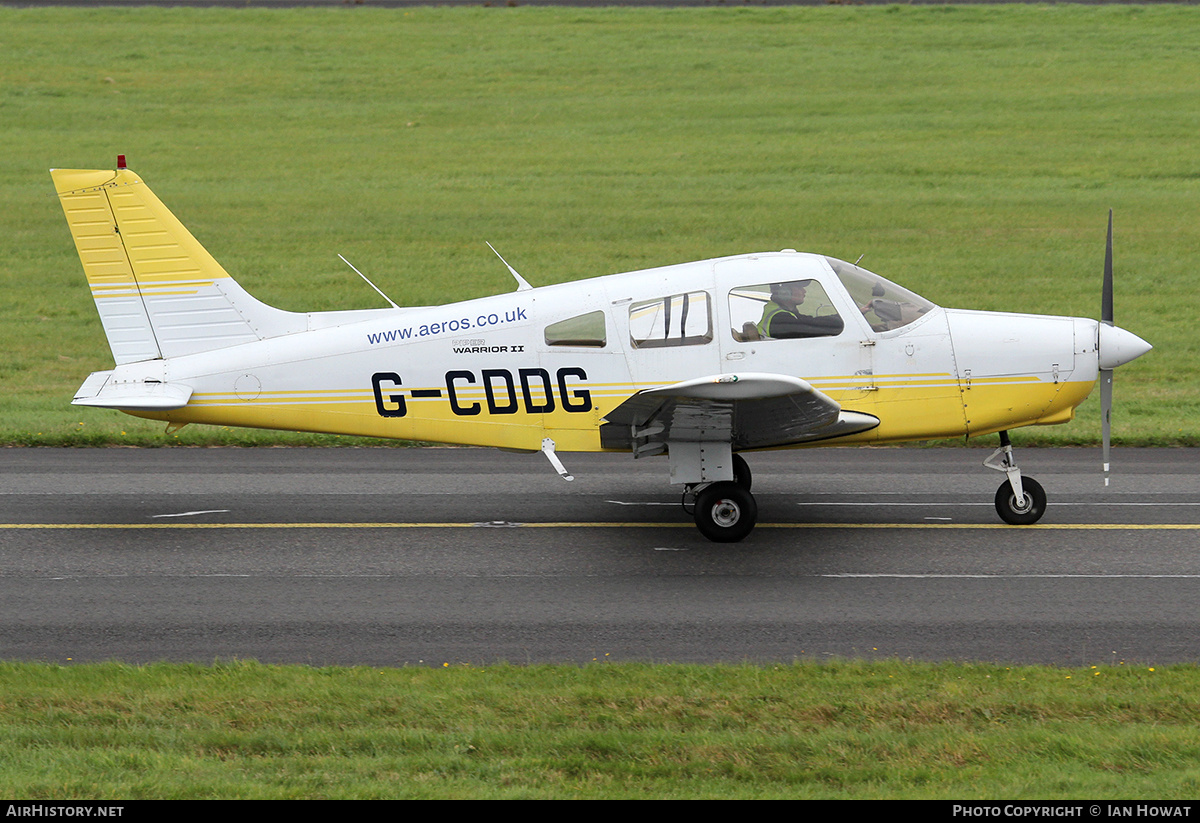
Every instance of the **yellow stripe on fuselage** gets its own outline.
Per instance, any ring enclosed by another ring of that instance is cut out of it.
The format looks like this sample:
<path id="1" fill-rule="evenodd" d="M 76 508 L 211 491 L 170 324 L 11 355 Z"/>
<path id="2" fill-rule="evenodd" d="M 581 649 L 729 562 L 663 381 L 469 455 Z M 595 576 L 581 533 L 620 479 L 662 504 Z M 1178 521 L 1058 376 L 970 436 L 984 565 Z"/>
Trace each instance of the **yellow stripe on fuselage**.
<path id="1" fill-rule="evenodd" d="M 407 411 L 403 417 L 381 417 L 372 390 L 357 388 L 247 392 L 213 392 L 194 395 L 186 408 L 165 412 L 138 412 L 137 416 L 174 422 L 253 427 L 538 450 L 544 437 L 553 437 L 559 451 L 602 451 L 598 431 L 605 415 L 640 390 L 661 384 L 581 383 L 574 387 L 591 393 L 592 408 L 585 412 L 568 412 L 559 407 L 548 413 L 489 413 L 483 386 L 465 386 L 456 393 L 461 406 L 479 407 L 470 417 L 455 413 L 442 386 L 403 386 Z M 946 374 L 873 375 L 874 386 L 865 393 L 860 385 L 836 388 L 862 382 L 863 376 L 832 376 L 811 381 L 846 409 L 873 415 L 881 420 L 879 428 L 824 443 L 886 443 L 979 435 L 1022 426 L 1066 422 L 1095 385 L 1083 382 L 1051 383 L 1026 374 L 973 380 L 970 389 L 960 389 L 957 379 Z"/>

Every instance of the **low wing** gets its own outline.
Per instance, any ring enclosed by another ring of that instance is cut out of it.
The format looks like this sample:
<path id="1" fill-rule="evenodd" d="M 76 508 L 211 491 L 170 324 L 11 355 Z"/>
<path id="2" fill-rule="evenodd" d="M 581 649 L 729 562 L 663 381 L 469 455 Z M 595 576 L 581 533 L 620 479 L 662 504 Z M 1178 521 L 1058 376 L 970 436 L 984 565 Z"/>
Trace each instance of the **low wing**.
<path id="1" fill-rule="evenodd" d="M 634 450 L 638 455 L 661 451 L 668 442 L 728 442 L 734 451 L 800 444 L 869 430 L 879 425 L 878 417 L 842 409 L 837 402 L 801 379 L 787 375 L 760 373 L 714 375 L 641 391 L 626 400 L 607 415 L 600 429 L 602 445 L 606 448 Z"/>

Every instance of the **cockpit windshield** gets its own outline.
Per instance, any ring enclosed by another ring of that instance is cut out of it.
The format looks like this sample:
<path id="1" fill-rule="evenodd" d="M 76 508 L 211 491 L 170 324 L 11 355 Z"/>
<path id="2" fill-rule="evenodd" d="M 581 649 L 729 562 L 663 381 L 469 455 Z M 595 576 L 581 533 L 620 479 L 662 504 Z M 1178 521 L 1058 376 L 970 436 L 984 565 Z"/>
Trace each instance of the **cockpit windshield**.
<path id="1" fill-rule="evenodd" d="M 873 330 L 880 332 L 898 329 L 915 321 L 935 307 L 933 303 L 920 296 L 858 266 L 826 256 L 827 261 L 862 312 Z"/>

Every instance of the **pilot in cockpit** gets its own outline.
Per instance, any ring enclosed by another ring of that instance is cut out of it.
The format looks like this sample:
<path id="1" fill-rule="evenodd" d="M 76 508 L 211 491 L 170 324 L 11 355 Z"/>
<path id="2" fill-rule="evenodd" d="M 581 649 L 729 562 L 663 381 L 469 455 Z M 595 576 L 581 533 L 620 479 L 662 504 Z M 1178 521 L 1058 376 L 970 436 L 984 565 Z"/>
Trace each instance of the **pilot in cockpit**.
<path id="1" fill-rule="evenodd" d="M 764 308 L 763 315 L 757 326 L 762 338 L 800 338 L 838 335 L 845 325 L 837 314 L 819 316 L 800 313 L 800 307 L 805 301 L 806 293 L 812 279 L 771 284 L 771 299 Z"/>

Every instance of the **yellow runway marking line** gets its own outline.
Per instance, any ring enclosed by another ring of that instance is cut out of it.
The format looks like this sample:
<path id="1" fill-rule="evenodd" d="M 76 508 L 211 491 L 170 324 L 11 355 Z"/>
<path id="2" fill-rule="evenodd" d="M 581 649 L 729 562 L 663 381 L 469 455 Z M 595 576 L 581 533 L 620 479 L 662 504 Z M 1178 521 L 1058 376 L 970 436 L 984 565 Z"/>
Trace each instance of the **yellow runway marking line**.
<path id="1" fill-rule="evenodd" d="M 362 523 L 174 523 L 0 523 L 0 530 L 95 530 L 262 529 L 437 529 L 570 528 L 695 528 L 692 522 L 656 523 L 621 522 L 434 522 L 400 523 L 392 522 Z M 1200 530 L 1200 524 L 1044 524 L 1021 526 L 998 524 L 912 523 L 761 523 L 756 527 L 770 529 L 916 529 L 939 530 L 1022 530 L 1026 531 L 1057 530 Z"/>

